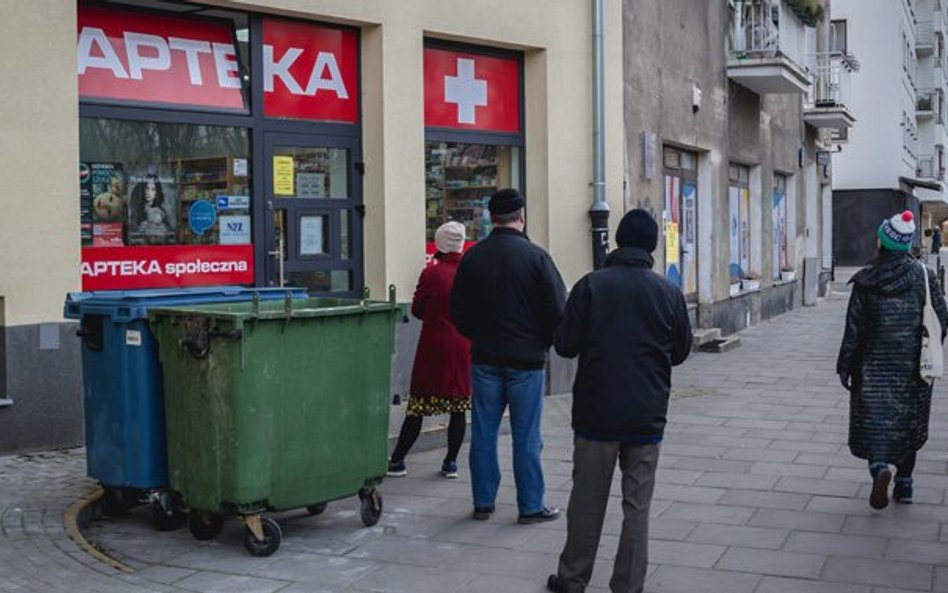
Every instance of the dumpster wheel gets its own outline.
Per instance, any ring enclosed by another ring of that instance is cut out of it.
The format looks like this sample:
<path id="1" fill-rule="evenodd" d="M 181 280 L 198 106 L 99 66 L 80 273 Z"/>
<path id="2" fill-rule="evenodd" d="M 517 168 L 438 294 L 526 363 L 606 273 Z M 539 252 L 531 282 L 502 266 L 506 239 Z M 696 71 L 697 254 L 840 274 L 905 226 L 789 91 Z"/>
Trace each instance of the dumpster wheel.
<path id="1" fill-rule="evenodd" d="M 188 517 L 188 529 L 194 538 L 203 541 L 210 540 L 216 538 L 222 530 L 223 524 L 223 519 L 219 514 L 213 513 L 208 513 L 192 510 Z"/>
<path id="2" fill-rule="evenodd" d="M 245 517 L 246 525 L 244 529 L 243 540 L 244 547 L 252 556 L 261 557 L 267 557 L 273 554 L 280 546 L 282 539 L 282 531 L 278 523 L 272 518 L 256 515 Z"/>
<path id="3" fill-rule="evenodd" d="M 327 503 L 323 502 L 310 505 L 306 507 L 307 512 L 312 516 L 317 516 L 321 514 L 325 511 L 327 507 Z"/>
<path id="4" fill-rule="evenodd" d="M 381 493 L 375 488 L 361 490 L 359 493 L 361 504 L 361 517 L 363 524 L 367 527 L 371 527 L 377 524 L 382 514 L 383 505 Z"/>

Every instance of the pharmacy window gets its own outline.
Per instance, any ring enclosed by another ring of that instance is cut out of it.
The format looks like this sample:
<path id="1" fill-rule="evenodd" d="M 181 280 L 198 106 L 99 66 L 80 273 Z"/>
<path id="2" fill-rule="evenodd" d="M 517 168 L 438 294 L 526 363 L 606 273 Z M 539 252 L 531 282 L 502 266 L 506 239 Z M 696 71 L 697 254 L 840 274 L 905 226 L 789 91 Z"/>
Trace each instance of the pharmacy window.
<path id="1" fill-rule="evenodd" d="M 462 223 L 467 230 L 466 243 L 470 245 L 486 237 L 491 231 L 490 215 L 487 205 L 491 194 L 502 188 L 516 188 L 525 194 L 529 219 L 529 198 L 524 191 L 524 140 L 522 114 L 523 80 L 522 54 L 490 48 L 450 44 L 429 39 L 424 47 L 425 119 L 425 203 L 426 253 L 429 263 L 435 252 L 434 233 L 439 226 L 450 219 Z"/>

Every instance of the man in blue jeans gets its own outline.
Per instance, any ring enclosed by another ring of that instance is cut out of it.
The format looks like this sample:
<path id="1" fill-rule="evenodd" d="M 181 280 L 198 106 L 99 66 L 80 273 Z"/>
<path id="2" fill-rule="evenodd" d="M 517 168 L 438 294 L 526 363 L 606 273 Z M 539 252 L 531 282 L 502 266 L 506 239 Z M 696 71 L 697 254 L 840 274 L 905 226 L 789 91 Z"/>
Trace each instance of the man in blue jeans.
<path id="1" fill-rule="evenodd" d="M 526 524 L 555 520 L 560 509 L 547 507 L 544 501 L 545 489 L 540 455 L 542 447 L 541 430 L 546 356 L 565 307 L 565 285 L 550 256 L 525 235 L 524 200 L 516 189 L 504 189 L 492 194 L 488 205 L 493 229 L 490 235 L 468 250 L 458 268 L 451 295 L 451 313 L 454 324 L 472 343 L 473 403 L 470 454 L 475 519 L 486 520 L 493 514 L 501 477 L 497 449 L 498 431 L 505 408 L 509 405 L 519 522 Z"/>

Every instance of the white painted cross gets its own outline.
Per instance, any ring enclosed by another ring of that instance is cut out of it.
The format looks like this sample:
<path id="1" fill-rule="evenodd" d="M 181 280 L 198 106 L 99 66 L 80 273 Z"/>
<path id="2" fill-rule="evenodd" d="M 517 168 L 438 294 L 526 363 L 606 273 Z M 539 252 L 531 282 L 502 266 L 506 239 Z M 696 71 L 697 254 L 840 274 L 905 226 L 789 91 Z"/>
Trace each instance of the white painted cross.
<path id="1" fill-rule="evenodd" d="M 457 58 L 457 76 L 444 76 L 444 93 L 446 102 L 458 104 L 458 123 L 469 124 L 476 124 L 475 111 L 477 106 L 487 106 L 487 84 L 485 80 L 476 79 L 474 69 L 475 64 L 474 60 Z"/>

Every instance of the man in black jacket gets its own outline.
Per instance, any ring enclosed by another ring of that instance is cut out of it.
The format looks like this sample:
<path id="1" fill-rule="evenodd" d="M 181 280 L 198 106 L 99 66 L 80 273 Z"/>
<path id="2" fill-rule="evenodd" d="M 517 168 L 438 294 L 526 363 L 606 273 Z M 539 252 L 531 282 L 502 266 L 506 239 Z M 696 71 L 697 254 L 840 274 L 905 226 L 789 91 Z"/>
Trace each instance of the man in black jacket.
<path id="1" fill-rule="evenodd" d="M 527 524 L 557 519 L 559 509 L 547 507 L 544 502 L 545 488 L 540 456 L 545 360 L 565 304 L 565 285 L 550 256 L 524 234 L 524 200 L 516 190 L 506 189 L 494 193 L 489 202 L 493 232 L 468 251 L 459 265 L 451 294 L 451 315 L 457 329 L 471 340 L 473 389 L 470 461 L 475 519 L 486 520 L 493 514 L 501 476 L 497 452 L 498 431 L 505 408 L 509 405 L 519 517 L 518 523 Z"/>
<path id="2" fill-rule="evenodd" d="M 605 268 L 582 277 L 571 293 L 562 322 L 555 334 L 554 345 L 560 356 L 580 358 L 573 390 L 574 467 L 573 486 L 568 509 L 567 540 L 559 561 L 558 574 L 549 576 L 548 589 L 560 593 L 584 592 L 592 574 L 616 462 L 621 466 L 624 519 L 610 587 L 613 592 L 642 593 L 647 565 L 648 519 L 661 440 L 666 422 L 672 367 L 686 361 L 693 340 L 685 301 L 678 287 L 652 271 L 652 254 L 657 244 L 658 228 L 654 219 L 644 210 L 632 210 L 623 217 L 615 237 L 620 248 L 608 256 Z"/>

